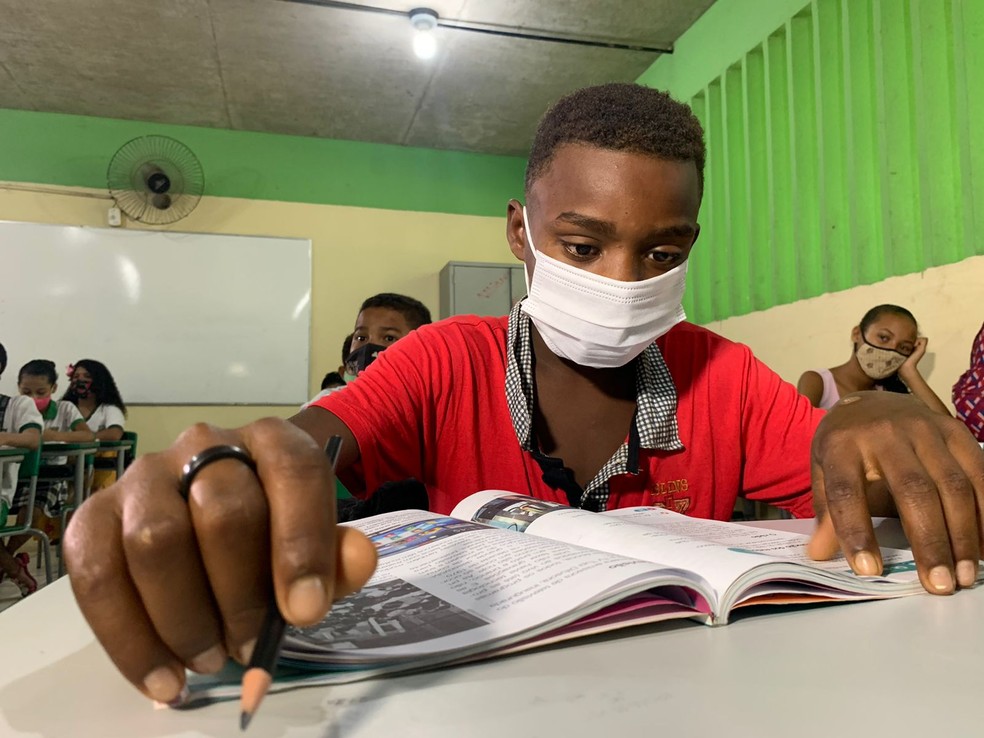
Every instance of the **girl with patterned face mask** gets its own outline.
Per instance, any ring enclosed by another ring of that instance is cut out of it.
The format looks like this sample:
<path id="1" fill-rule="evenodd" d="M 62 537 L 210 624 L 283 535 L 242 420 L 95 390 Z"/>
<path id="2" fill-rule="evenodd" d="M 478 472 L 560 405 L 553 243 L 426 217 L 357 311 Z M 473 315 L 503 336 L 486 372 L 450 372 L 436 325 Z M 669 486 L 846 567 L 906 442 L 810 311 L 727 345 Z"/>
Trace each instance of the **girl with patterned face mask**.
<path id="1" fill-rule="evenodd" d="M 900 306 L 885 304 L 874 307 L 865 314 L 860 323 L 852 329 L 851 336 L 853 347 L 851 358 L 843 364 L 832 368 L 809 370 L 802 375 L 798 383 L 798 390 L 810 399 L 814 406 L 828 409 L 838 402 L 842 396 L 859 391 L 881 390 L 914 395 L 934 411 L 949 415 L 947 408 L 929 386 L 919 371 L 918 364 L 926 352 L 928 338 L 918 336 L 918 325 L 912 313 Z"/>

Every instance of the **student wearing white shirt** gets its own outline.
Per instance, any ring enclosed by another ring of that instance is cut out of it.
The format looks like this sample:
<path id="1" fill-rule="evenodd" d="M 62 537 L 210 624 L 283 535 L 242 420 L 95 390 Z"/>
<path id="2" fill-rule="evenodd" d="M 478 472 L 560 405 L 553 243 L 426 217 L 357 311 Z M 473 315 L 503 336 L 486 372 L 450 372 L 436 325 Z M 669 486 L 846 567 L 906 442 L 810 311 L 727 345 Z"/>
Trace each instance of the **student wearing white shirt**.
<path id="1" fill-rule="evenodd" d="M 43 425 L 42 440 L 46 442 L 63 442 L 74 443 L 92 441 L 94 436 L 78 409 L 72 403 L 52 400 L 57 387 L 57 374 L 54 363 L 48 360 L 36 359 L 24 364 L 18 375 L 18 389 L 21 395 L 31 399 L 41 416 Z M 46 475 L 62 474 L 67 478 L 60 480 L 39 482 L 37 486 L 33 513 L 24 511 L 24 515 L 32 515 L 32 526 L 39 529 L 50 528 L 42 516 L 52 519 L 58 519 L 69 496 L 69 480 L 72 471 L 67 465 L 67 457 L 58 457 L 49 461 L 53 468 Z M 24 507 L 28 501 L 29 489 L 27 482 L 20 483 L 11 506 L 11 511 Z M 21 546 L 29 540 L 29 535 L 12 536 L 6 543 L 7 552 L 14 555 Z"/>
<path id="2" fill-rule="evenodd" d="M 68 367 L 69 387 L 61 399 L 76 405 L 98 441 L 119 441 L 123 437 L 126 419 L 126 407 L 112 374 L 102 362 L 90 359 L 83 359 Z M 112 484 L 116 479 L 115 456 L 123 451 L 109 451 L 98 455 L 91 485 L 91 491 L 95 492 Z M 105 457 L 110 457 L 113 461 L 106 461 Z"/>
<path id="3" fill-rule="evenodd" d="M 125 427 L 126 407 L 113 376 L 103 363 L 90 359 L 82 359 L 69 367 L 70 386 L 61 399 L 75 405 L 99 441 L 118 441 L 122 438 Z"/>
<path id="4" fill-rule="evenodd" d="M 21 395 L 11 397 L 0 393 L 0 446 L 8 446 L 32 450 L 37 448 L 41 441 L 42 418 L 34 403 L 28 397 Z M 26 564 L 16 558 L 0 545 L 0 577 L 7 576 L 16 583 L 25 597 L 37 590 L 37 583 L 26 568 Z M 0 526 L 5 526 L 15 491 L 19 464 L 6 464 L 0 480 Z M 0 376 L 6 368 L 7 356 L 4 347 L 0 343 Z"/>

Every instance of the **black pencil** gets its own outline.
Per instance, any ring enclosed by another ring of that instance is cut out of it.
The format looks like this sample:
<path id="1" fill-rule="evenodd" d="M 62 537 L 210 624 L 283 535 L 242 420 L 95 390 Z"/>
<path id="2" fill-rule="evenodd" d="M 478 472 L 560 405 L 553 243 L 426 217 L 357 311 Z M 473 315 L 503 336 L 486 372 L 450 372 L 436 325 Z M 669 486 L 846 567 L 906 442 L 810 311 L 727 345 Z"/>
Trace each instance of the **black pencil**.
<path id="1" fill-rule="evenodd" d="M 240 728 L 245 731 L 271 685 L 287 624 L 280 612 L 274 596 L 267 611 L 247 669 L 242 678 Z M 341 448 L 342 438 L 338 436 L 331 436 L 325 450 L 333 469 L 336 467 Z"/>

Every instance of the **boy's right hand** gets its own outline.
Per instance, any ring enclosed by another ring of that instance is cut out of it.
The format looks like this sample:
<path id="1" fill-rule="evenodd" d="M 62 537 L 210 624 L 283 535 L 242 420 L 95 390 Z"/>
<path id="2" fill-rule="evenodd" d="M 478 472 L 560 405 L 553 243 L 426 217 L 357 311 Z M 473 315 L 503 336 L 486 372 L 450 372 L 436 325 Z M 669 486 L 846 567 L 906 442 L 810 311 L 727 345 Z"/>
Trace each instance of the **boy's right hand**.
<path id="1" fill-rule="evenodd" d="M 274 588 L 279 609 L 290 624 L 312 625 L 324 617 L 332 602 L 362 587 L 376 566 L 374 545 L 356 529 L 335 526 L 335 488 L 328 460 L 309 434 L 283 420 L 265 419 L 232 431 L 199 424 L 188 430 L 166 452 L 141 456 L 115 485 L 91 497 L 75 514 L 65 536 L 65 556 L 75 596 L 94 633 L 122 674 L 147 696 L 166 703 L 181 697 L 186 667 L 206 674 L 220 670 L 228 656 L 247 662 Z M 256 462 L 256 474 L 238 460 L 222 460 L 206 466 L 196 477 L 187 503 L 178 492 L 183 468 L 190 458 L 208 447 L 227 444 L 243 447 Z"/>

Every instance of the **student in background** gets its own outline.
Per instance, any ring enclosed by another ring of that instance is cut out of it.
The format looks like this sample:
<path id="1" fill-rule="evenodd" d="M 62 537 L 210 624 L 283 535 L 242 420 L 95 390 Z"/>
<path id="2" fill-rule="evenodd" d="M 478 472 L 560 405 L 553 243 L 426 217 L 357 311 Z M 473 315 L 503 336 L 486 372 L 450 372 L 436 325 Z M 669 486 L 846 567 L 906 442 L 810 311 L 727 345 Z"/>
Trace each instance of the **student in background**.
<path id="1" fill-rule="evenodd" d="M 860 324 L 852 329 L 851 337 L 854 347 L 850 359 L 841 365 L 827 369 L 807 370 L 799 380 L 796 388 L 811 401 L 814 407 L 830 409 L 846 394 L 861 391 L 880 390 L 913 395 L 935 412 L 950 415 L 945 405 L 929 386 L 918 370 L 918 364 L 926 352 L 928 338 L 918 336 L 918 325 L 911 312 L 897 305 L 883 304 L 870 309 L 862 318 Z"/>
<path id="2" fill-rule="evenodd" d="M 326 374 L 321 383 L 320 389 L 323 391 L 326 390 L 334 390 L 343 388 L 346 384 L 340 373 L 336 371 L 333 371 Z"/>
<path id="3" fill-rule="evenodd" d="M 36 358 L 24 365 L 18 375 L 18 389 L 21 395 L 32 399 L 42 418 L 43 425 L 42 442 L 91 442 L 96 438 L 77 408 L 70 402 L 52 400 L 57 387 L 57 374 L 54 362 Z M 20 514 L 32 515 L 32 526 L 47 532 L 54 538 L 60 536 L 53 521 L 57 520 L 69 495 L 69 479 L 73 470 L 68 466 L 66 457 L 57 457 L 50 462 L 50 467 L 46 467 L 46 476 L 63 475 L 65 480 L 44 481 L 37 484 L 34 511 L 24 511 Z M 29 490 L 28 484 L 23 481 L 19 485 L 11 509 L 16 510 L 24 507 L 28 500 Z M 14 554 L 31 537 L 27 535 L 12 536 L 6 544 L 7 552 Z"/>
<path id="4" fill-rule="evenodd" d="M 42 418 L 34 402 L 24 395 L 10 396 L 0 393 L 0 445 L 33 450 L 41 444 Z M 0 578 L 8 577 L 17 584 L 23 597 L 37 591 L 37 583 L 27 568 L 26 554 L 17 559 L 4 546 L 0 546 Z M 16 489 L 19 464 L 6 464 L 0 479 L 0 528 L 6 524 Z M 7 367 L 7 355 L 4 346 L 0 343 L 0 376 Z"/>
<path id="5" fill-rule="evenodd" d="M 127 409 L 111 373 L 103 363 L 90 359 L 83 359 L 68 367 L 68 376 L 71 384 L 61 399 L 75 405 L 98 440 L 113 441 L 121 440 L 124 432 Z"/>
<path id="6" fill-rule="evenodd" d="M 92 359 L 82 359 L 68 367 L 67 375 L 70 381 L 69 386 L 62 399 L 72 403 L 78 408 L 98 441 L 117 441 L 123 438 L 127 409 L 111 373 L 103 363 Z M 97 491 L 111 485 L 116 479 L 115 463 L 104 459 L 115 459 L 117 452 L 109 451 L 99 453 L 91 484 L 91 491 Z"/>
<path id="7" fill-rule="evenodd" d="M 381 293 L 364 300 L 357 317 L 343 376 L 346 382 L 352 381 L 370 364 L 375 360 L 379 353 L 417 328 L 431 323 L 430 311 L 420 301 L 404 295 L 392 293 Z"/>
<path id="8" fill-rule="evenodd" d="M 660 504 L 699 518 L 728 519 L 738 495 L 783 506 L 798 516 L 822 516 L 808 553 L 829 559 L 842 548 L 853 571 L 871 577 L 884 569 L 870 516 L 900 514 L 909 534 L 921 583 L 937 596 L 975 584 L 980 556 L 983 456 L 963 424 L 890 392 L 859 392 L 824 414 L 755 358 L 749 349 L 685 321 L 682 306 L 688 257 L 698 237 L 705 151 L 701 126 L 690 109 L 659 91 L 633 84 L 609 84 L 573 92 L 541 119 L 527 164 L 525 203 L 509 200 L 506 233 L 510 249 L 526 266 L 530 295 L 505 317 L 460 316 L 414 331 L 385 352 L 356 382 L 285 421 L 269 418 L 233 430 L 194 425 L 163 453 L 142 456 L 112 488 L 90 498 L 74 517 L 64 547 L 74 593 L 94 633 L 124 676 L 147 696 L 167 703 L 181 695 L 187 668 L 216 673 L 230 656 L 246 662 L 271 596 L 271 572 L 278 604 L 289 623 L 304 626 L 320 622 L 333 602 L 365 584 L 376 565 L 376 549 L 364 534 L 338 525 L 327 494 L 333 477 L 323 449 L 331 435 L 343 438 L 337 469 L 361 496 L 390 481 L 414 478 L 427 486 L 432 511 L 445 514 L 471 490 L 503 489 L 592 511 Z M 256 469 L 226 460 L 204 468 L 186 505 L 178 491 L 188 460 L 217 444 L 238 446 L 251 455 Z M 164 519 L 168 535 L 142 536 L 143 531 L 160 531 Z M 889 484 L 871 483 L 877 473 Z"/>
<path id="9" fill-rule="evenodd" d="M 970 368 L 961 376 L 953 387 L 952 397 L 958 418 L 966 424 L 979 442 L 984 443 L 984 323 L 981 327 L 972 345 L 970 361 Z"/>
<path id="10" fill-rule="evenodd" d="M 394 293 L 381 293 L 368 298 L 364 301 L 357 316 L 353 333 L 347 338 L 343 346 L 343 364 L 339 369 L 345 384 L 353 382 L 378 356 L 385 349 L 417 328 L 431 323 L 431 316 L 427 307 L 412 297 Z M 304 405 L 303 409 L 341 388 L 327 389 L 323 387 L 321 392 Z"/>
<path id="11" fill-rule="evenodd" d="M 33 400 L 43 419 L 42 440 L 46 442 L 82 442 L 93 441 L 95 437 L 78 408 L 72 403 L 64 400 L 55 402 L 53 396 L 57 389 L 57 374 L 54 362 L 41 359 L 31 360 L 21 368 L 18 375 L 18 389 L 20 394 Z"/>

